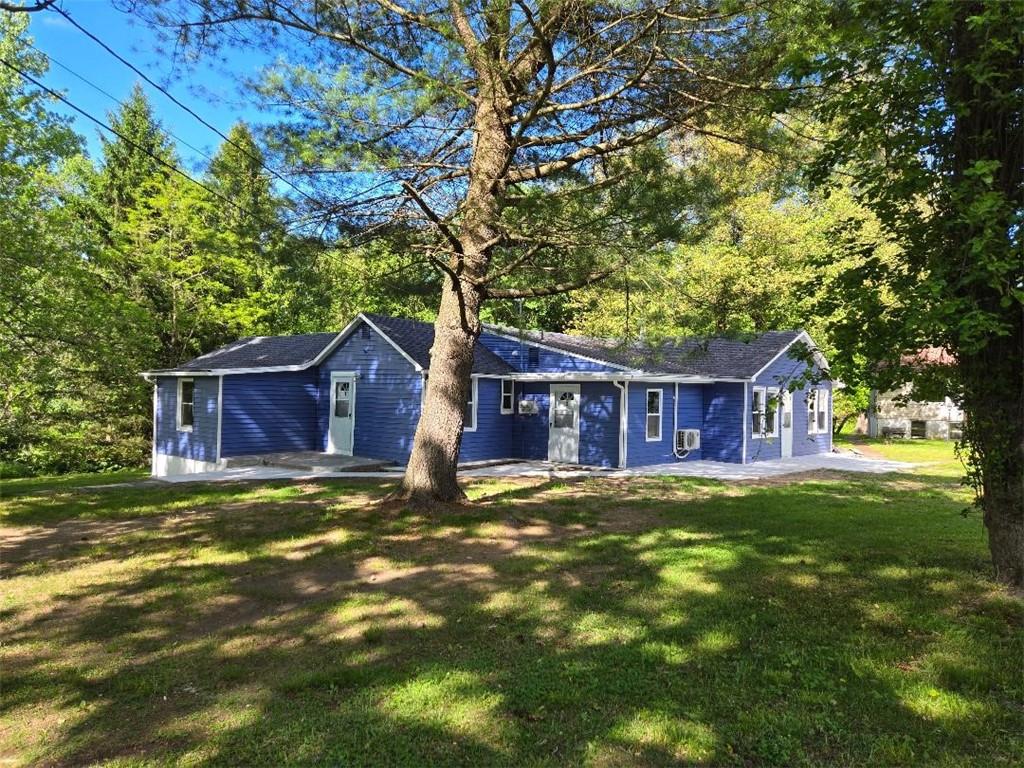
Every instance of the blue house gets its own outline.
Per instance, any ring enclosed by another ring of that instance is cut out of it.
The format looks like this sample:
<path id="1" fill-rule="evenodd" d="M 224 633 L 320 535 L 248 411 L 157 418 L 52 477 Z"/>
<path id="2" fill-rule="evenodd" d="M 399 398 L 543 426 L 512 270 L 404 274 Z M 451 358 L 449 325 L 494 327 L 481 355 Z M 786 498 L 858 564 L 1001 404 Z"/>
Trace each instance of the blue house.
<path id="1" fill-rule="evenodd" d="M 826 362 L 818 353 L 810 364 L 797 351 L 814 347 L 805 331 L 768 332 L 751 339 L 686 340 L 658 345 L 624 345 L 605 339 L 486 326 L 476 346 L 460 460 L 528 459 L 604 467 L 634 467 L 680 461 L 708 460 L 744 463 L 831 451 L 832 400 Z M 362 313 L 339 333 L 246 338 L 171 369 L 142 374 L 154 384 L 152 472 L 157 476 L 216 470 L 232 457 L 298 451 L 330 452 L 407 463 L 429 373 L 433 326 L 423 322 Z"/>

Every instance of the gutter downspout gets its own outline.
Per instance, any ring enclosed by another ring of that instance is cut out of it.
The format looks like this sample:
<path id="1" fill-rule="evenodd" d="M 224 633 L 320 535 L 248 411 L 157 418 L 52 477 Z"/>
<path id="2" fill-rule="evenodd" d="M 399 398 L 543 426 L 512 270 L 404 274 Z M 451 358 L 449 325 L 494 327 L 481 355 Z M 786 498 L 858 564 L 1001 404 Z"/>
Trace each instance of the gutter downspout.
<path id="1" fill-rule="evenodd" d="M 619 431 L 619 468 L 626 468 L 627 464 L 627 419 L 628 397 L 628 382 L 612 381 L 613 385 L 620 390 L 620 408 Z"/>

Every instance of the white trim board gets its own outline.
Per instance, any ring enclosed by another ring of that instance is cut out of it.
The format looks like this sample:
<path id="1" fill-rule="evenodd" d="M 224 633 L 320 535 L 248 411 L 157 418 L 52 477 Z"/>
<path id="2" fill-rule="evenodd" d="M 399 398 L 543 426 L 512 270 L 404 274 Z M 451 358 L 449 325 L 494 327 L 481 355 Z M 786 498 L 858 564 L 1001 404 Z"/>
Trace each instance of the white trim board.
<path id="1" fill-rule="evenodd" d="M 829 367 L 827 361 L 815 343 L 806 331 L 801 331 L 795 338 L 788 343 L 752 376 L 748 380 L 754 381 L 777 360 L 786 353 L 795 344 L 800 341 L 805 341 L 813 351 L 814 362 L 824 371 L 828 371 Z"/>

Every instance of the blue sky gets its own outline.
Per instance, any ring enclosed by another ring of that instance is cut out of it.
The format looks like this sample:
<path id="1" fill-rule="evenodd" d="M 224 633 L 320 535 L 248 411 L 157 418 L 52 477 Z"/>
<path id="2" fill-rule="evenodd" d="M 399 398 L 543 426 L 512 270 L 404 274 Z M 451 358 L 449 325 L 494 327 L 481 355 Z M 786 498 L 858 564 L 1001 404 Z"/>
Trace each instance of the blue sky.
<path id="1" fill-rule="evenodd" d="M 214 63 L 185 65 L 160 52 L 156 33 L 129 15 L 114 8 L 108 0 L 64 0 L 63 7 L 74 19 L 225 134 L 238 119 L 259 124 L 270 117 L 258 110 L 239 88 L 240 79 L 255 72 L 268 60 L 254 52 L 230 51 L 229 71 Z M 37 47 L 51 58 L 51 67 L 43 81 L 86 111 L 105 121 L 107 113 L 118 108 L 117 103 L 69 73 L 61 65 L 88 79 L 121 101 L 129 94 L 138 76 L 54 11 L 30 14 L 30 31 Z M 148 84 L 141 83 L 164 128 L 200 150 L 211 155 L 222 140 L 217 135 Z M 98 126 L 68 109 L 61 109 L 74 117 L 76 130 L 88 140 L 89 154 L 95 158 L 99 154 Z M 184 169 L 195 171 L 207 162 L 202 155 L 176 141 Z"/>

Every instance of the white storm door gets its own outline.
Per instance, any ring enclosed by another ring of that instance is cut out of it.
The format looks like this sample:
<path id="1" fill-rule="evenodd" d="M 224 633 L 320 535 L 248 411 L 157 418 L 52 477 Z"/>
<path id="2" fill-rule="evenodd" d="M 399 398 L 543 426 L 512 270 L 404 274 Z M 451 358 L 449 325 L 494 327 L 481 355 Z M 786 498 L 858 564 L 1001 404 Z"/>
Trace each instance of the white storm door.
<path id="1" fill-rule="evenodd" d="M 331 391 L 328 442 L 328 452 L 348 455 L 352 455 L 353 451 L 354 422 L 355 418 L 355 377 L 350 374 L 331 373 Z"/>
<path id="2" fill-rule="evenodd" d="M 549 461 L 575 464 L 579 463 L 580 399 L 580 388 L 578 384 L 552 384 L 550 392 L 549 423 Z"/>
<path id="3" fill-rule="evenodd" d="M 792 457 L 793 443 L 793 397 L 791 392 L 784 390 L 781 394 L 780 407 L 777 416 L 780 420 L 781 448 L 781 454 L 782 458 L 787 458 Z"/>

